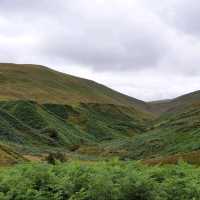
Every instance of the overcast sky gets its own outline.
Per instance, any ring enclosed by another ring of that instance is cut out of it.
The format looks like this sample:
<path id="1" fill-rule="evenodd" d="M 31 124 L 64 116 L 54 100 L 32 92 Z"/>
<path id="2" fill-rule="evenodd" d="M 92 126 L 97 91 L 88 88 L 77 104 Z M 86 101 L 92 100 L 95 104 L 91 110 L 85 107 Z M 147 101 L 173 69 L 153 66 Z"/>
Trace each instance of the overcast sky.
<path id="1" fill-rule="evenodd" d="M 88 0 L 0 0 L 0 62 L 29 63 L 46 65 L 54 69 L 67 73 L 94 80 L 129 95 L 146 101 L 160 99 L 171 98 L 200 89 L 200 0 L 194 0 Z"/>

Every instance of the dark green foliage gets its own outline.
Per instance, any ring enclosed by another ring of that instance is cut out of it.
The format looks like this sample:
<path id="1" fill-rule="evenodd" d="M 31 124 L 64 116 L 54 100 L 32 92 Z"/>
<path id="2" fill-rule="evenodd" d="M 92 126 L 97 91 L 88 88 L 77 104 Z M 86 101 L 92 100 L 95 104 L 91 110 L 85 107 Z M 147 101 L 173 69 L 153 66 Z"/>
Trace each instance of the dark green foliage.
<path id="1" fill-rule="evenodd" d="M 69 115 L 74 115 L 78 114 L 78 112 L 74 110 L 71 106 L 58 104 L 44 104 L 43 107 L 45 108 L 50 112 L 56 115 L 62 119 L 65 120 L 67 119 Z"/>
<path id="2" fill-rule="evenodd" d="M 55 165 L 57 162 L 57 161 L 62 162 L 66 162 L 67 160 L 67 159 L 65 155 L 66 154 L 64 154 L 60 152 L 52 152 L 48 154 L 45 158 L 45 159 L 47 162 L 47 163 Z"/>
<path id="3" fill-rule="evenodd" d="M 73 152 L 79 149 L 80 147 L 80 145 L 71 145 L 69 148 L 69 150 Z"/>
<path id="4" fill-rule="evenodd" d="M 83 104 L 76 108 L 79 114 L 72 116 L 72 120 L 69 119 L 69 121 L 79 126 L 83 130 L 94 136 L 99 141 L 111 140 L 118 138 L 123 138 L 129 136 L 134 136 L 135 134 L 139 134 L 145 131 L 145 121 L 141 113 L 131 108 L 109 104 L 93 104 L 95 103 Z"/>
<path id="5" fill-rule="evenodd" d="M 10 111 L 10 113 L 25 124 L 35 129 L 41 129 L 47 126 L 47 124 L 42 117 L 38 111 L 38 107 L 36 103 L 35 102 L 27 101 L 18 101 L 7 111 Z M 6 110 L 6 106 L 2 108 Z"/>
<path id="6" fill-rule="evenodd" d="M 17 101 L 0 101 L 0 137 L 3 141 L 7 141 L 19 144 L 28 151 L 32 151 L 33 147 L 38 149 L 38 151 L 51 148 L 63 148 L 71 150 L 73 147 L 85 144 L 94 143 L 105 140 L 109 141 L 113 139 L 121 138 L 125 138 L 141 133 L 144 129 L 144 122 L 143 115 L 140 116 L 141 113 L 132 108 L 120 106 L 101 104 L 103 105 L 93 104 L 84 104 L 74 107 L 68 105 L 50 104 L 39 104 L 32 101 L 19 100 Z"/>
<path id="7" fill-rule="evenodd" d="M 58 147 L 67 149 L 70 145 L 79 144 L 83 141 L 87 140 L 93 141 L 94 139 L 84 132 L 76 128 L 75 125 L 68 123 L 54 113 L 49 111 L 43 106 L 31 101 L 20 101 L 13 101 L 5 102 L 7 101 L 0 102 L 0 138 L 2 141 L 11 142 L 17 144 L 19 148 L 25 149 L 30 152 L 33 151 L 33 147 L 39 151 L 46 149 L 55 148 L 59 148 Z"/>
<path id="8" fill-rule="evenodd" d="M 59 134 L 56 129 L 52 128 L 46 128 L 42 130 L 41 129 L 41 134 L 44 134 L 51 138 L 55 140 L 59 140 Z"/>
<path id="9" fill-rule="evenodd" d="M 154 167 L 146 167 L 140 164 L 129 162 L 121 162 L 114 160 L 107 162 L 100 162 L 87 164 L 76 162 L 70 162 L 63 164 L 54 165 L 40 164 L 34 164 L 20 165 L 13 168 L 1 171 L 0 176 L 0 199 L 3 200 L 85 200 L 196 200 L 200 199 L 200 184 L 199 180 L 200 174 L 200 169 L 183 163 L 176 166 Z"/>

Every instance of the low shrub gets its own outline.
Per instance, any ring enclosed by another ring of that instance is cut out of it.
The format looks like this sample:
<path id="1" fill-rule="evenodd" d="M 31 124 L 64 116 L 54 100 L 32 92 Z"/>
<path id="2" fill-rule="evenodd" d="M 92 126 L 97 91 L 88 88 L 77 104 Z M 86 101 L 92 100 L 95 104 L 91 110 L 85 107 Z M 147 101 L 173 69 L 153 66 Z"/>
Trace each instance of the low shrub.
<path id="1" fill-rule="evenodd" d="M 61 162 L 62 163 L 67 161 L 67 159 L 64 153 L 58 152 L 51 152 L 53 153 L 49 153 L 45 158 L 45 162 L 46 160 L 48 164 L 53 164 L 54 166 L 57 162 Z"/>
<path id="2" fill-rule="evenodd" d="M 69 162 L 55 165 L 43 164 L 31 164 L 19 165 L 9 169 L 1 170 L 0 175 L 0 199 L 3 200 L 84 200 L 200 200 L 200 184 L 199 180 L 200 176 L 200 168 L 188 165 L 184 163 L 175 166 L 150 167 L 145 166 L 139 163 L 131 162 L 123 162 L 114 160 L 109 162 L 102 161 L 92 163 L 86 162 Z"/>
<path id="3" fill-rule="evenodd" d="M 44 128 L 46 129 L 42 129 L 40 132 L 41 134 L 45 134 L 46 135 L 52 139 L 57 140 L 59 139 L 59 135 L 58 131 L 54 128 Z"/>

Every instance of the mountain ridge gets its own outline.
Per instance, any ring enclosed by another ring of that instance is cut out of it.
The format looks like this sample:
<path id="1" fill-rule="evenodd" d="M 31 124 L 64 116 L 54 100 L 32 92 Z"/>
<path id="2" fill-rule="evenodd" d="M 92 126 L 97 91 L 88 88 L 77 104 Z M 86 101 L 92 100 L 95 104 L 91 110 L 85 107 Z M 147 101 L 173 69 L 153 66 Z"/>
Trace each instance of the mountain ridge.
<path id="1" fill-rule="evenodd" d="M 98 100 L 94 98 L 93 94 L 90 95 L 85 93 L 89 90 L 91 94 L 92 92 L 104 102 L 119 104 L 126 105 L 124 104 L 131 105 L 132 101 L 138 104 L 144 104 L 145 102 L 123 94 L 107 87 L 101 84 L 95 82 L 88 79 L 80 78 L 67 74 L 60 72 L 54 70 L 41 65 L 23 64 L 24 65 L 18 64 L 14 64 L 0 63 L 0 80 L 3 85 L 5 80 L 10 78 L 10 82 L 11 81 L 15 80 L 15 84 L 20 81 L 26 85 L 35 83 L 37 85 L 32 85 L 33 88 L 39 86 L 35 81 L 41 82 L 45 88 L 49 92 L 49 88 L 60 90 L 60 95 L 60 99 L 58 99 L 59 103 L 73 103 L 69 101 L 72 100 L 66 98 L 66 94 L 64 99 L 62 95 L 61 97 L 62 91 L 66 86 L 67 90 L 63 92 L 74 93 L 73 87 L 78 87 L 74 89 L 78 90 L 80 96 L 83 91 L 88 97 L 88 99 L 84 97 L 80 100 L 83 102 L 86 101 L 95 102 Z M 117 98 L 118 102 L 111 99 L 110 94 L 111 93 Z M 100 95 L 94 91 L 92 87 L 96 87 L 101 93 Z M 26 98 L 20 92 L 16 97 Z M 52 95 L 50 99 L 52 103 L 56 103 Z M 48 84 L 50 85 L 46 85 L 48 81 L 52 81 L 53 82 Z M 15 77 L 12 77 L 12 72 L 15 73 Z M 43 76 L 44 79 L 37 77 L 38 76 Z M 29 95 L 28 90 L 26 90 L 27 94 L 26 95 Z M 81 83 L 83 85 L 76 86 Z M 38 101 L 42 100 L 39 97 Z M 122 101 L 122 95 L 124 99 Z M 33 98 L 28 100 L 34 100 Z M 46 101 L 48 99 L 46 96 Z M 2 99 L 2 93 L 1 96 Z M 10 85 L 13 86 L 15 85 Z"/>
<path id="2" fill-rule="evenodd" d="M 24 64 L 4 63 L 0 63 L 0 87 L 1 91 L 0 100 L 18 100 L 23 99 L 32 100 L 41 103 L 51 103 L 68 104 L 72 105 L 82 103 L 95 103 L 112 104 L 125 106 L 129 106 L 137 108 L 141 110 L 158 116 L 164 112 L 173 108 L 180 104 L 182 106 L 191 102 L 193 103 L 196 98 L 200 99 L 200 91 L 197 91 L 182 95 L 172 99 L 154 101 L 152 102 L 146 102 L 123 94 L 94 81 L 87 79 L 81 78 L 60 72 L 57 71 L 42 65 Z"/>

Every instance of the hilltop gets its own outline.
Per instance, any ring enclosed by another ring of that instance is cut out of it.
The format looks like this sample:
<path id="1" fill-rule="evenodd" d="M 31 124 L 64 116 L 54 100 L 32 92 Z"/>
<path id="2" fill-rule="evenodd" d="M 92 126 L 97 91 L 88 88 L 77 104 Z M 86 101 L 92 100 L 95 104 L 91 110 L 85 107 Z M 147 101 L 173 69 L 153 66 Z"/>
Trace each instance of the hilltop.
<path id="1" fill-rule="evenodd" d="M 82 103 L 92 103 L 111 104 L 127 106 L 133 106 L 140 107 L 145 106 L 145 102 L 136 99 L 122 94 L 102 85 L 90 80 L 80 78 L 58 72 L 43 66 L 37 65 L 29 65 L 1 63 L 0 66 L 0 91 L 1 89 L 0 98 L 2 100 L 31 100 L 40 103 L 70 104 L 71 105 Z"/>

